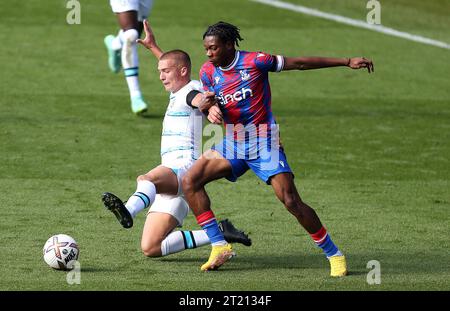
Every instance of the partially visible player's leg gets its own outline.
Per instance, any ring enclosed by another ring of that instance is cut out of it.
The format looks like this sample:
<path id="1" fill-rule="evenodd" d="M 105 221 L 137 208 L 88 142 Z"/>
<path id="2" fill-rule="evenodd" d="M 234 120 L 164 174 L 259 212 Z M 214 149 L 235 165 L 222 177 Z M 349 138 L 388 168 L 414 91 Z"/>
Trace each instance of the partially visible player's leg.
<path id="1" fill-rule="evenodd" d="M 126 12 L 117 13 L 118 22 L 123 32 L 120 33 L 120 37 L 122 44 L 121 57 L 122 65 L 129 90 L 131 101 L 132 111 L 137 114 L 145 112 L 147 109 L 147 105 L 144 101 L 140 88 L 138 76 L 139 76 L 139 61 L 136 41 L 139 37 L 138 26 L 138 11 L 128 11 Z"/>
<path id="2" fill-rule="evenodd" d="M 137 15 L 139 8 L 139 0 L 110 0 L 110 5 L 112 10 L 116 15 L 120 29 L 117 36 L 111 35 L 106 36 L 104 40 L 108 53 L 108 61 L 110 69 L 115 73 L 119 72 L 121 65 L 121 53 L 123 46 L 122 38 L 123 32 L 127 30 L 134 29 L 139 30 L 139 25 Z"/>
<path id="3" fill-rule="evenodd" d="M 123 31 L 126 31 L 132 29 L 138 30 L 138 11 L 135 9 L 130 7 L 130 8 L 126 10 L 122 10 L 119 12 L 115 12 L 116 14 L 117 20 L 120 27 Z"/>
<path id="4" fill-rule="evenodd" d="M 211 210 L 210 205 L 210 200 L 205 189 L 206 184 L 214 180 L 228 176 L 232 174 L 232 167 L 229 161 L 221 156 L 217 151 L 209 150 L 199 159 L 193 165 L 183 178 L 182 186 L 185 197 L 199 224 L 208 236 L 213 247 L 209 259 L 201 268 L 202 271 L 217 269 L 234 255 L 230 244 L 225 241 L 223 234 L 220 230 L 214 214 Z"/>
<path id="5" fill-rule="evenodd" d="M 115 73 L 119 72 L 121 68 L 121 51 L 123 45 L 121 39 L 122 29 L 131 29 L 138 26 L 135 22 L 134 24 L 132 18 L 126 18 L 127 13 L 120 16 L 121 13 L 129 11 L 136 11 L 139 9 L 138 0 L 129 0 L 125 1 L 119 0 L 110 0 L 110 5 L 113 12 L 116 13 L 117 17 L 119 20 L 120 29 L 118 35 L 108 35 L 104 38 L 104 42 L 108 53 L 108 64 L 111 71 Z"/>
<path id="6" fill-rule="evenodd" d="M 347 270 L 345 258 L 334 243 L 324 227 L 316 213 L 312 208 L 302 201 L 294 183 L 292 174 L 285 172 L 273 176 L 270 180 L 272 186 L 278 199 L 282 202 L 290 213 L 295 216 L 298 221 L 310 235 L 318 247 L 320 247 L 330 261 L 331 269 L 331 276 L 343 276 L 347 274 Z"/>
<path id="7" fill-rule="evenodd" d="M 114 72 L 118 72 L 120 69 L 119 63 L 121 63 L 129 90 L 131 101 L 131 108 L 134 113 L 141 114 L 147 110 L 147 105 L 143 99 L 139 84 L 138 76 L 139 72 L 137 45 L 136 41 L 139 37 L 141 27 L 139 19 L 142 14 L 140 2 L 146 2 L 143 0 L 110 0 L 112 11 L 116 14 L 118 23 L 121 30 L 116 38 L 111 34 L 104 39 L 108 52 L 110 69 Z M 151 5 L 146 9 L 151 10 Z M 120 54 L 120 60 L 117 58 Z"/>

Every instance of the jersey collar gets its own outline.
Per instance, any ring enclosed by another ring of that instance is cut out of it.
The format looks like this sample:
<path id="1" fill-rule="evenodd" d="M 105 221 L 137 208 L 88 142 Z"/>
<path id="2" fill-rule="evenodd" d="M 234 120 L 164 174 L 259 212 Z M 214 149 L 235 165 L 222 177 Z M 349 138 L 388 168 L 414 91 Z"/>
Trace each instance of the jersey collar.
<path id="1" fill-rule="evenodd" d="M 231 64 L 225 67 L 220 67 L 218 68 L 222 70 L 223 71 L 228 71 L 234 68 L 234 67 L 237 63 L 240 55 L 240 53 L 238 49 L 235 53 L 235 55 L 234 59 L 231 63 Z"/>
<path id="2" fill-rule="evenodd" d="M 190 81 L 182 87 L 177 91 L 173 93 L 173 92 L 170 93 L 170 97 L 171 99 L 173 95 L 174 96 L 182 91 L 187 88 L 190 83 L 191 85 L 192 80 L 188 80 Z"/>

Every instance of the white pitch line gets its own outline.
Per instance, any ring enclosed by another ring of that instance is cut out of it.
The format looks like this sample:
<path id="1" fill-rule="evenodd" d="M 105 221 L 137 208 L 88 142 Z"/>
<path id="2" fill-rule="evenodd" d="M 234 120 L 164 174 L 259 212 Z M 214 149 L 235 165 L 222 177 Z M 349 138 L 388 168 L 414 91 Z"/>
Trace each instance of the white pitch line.
<path id="1" fill-rule="evenodd" d="M 420 36 L 400 31 L 380 25 L 373 25 L 361 20 L 357 20 L 342 16 L 324 12 L 314 9 L 290 3 L 288 3 L 276 0 L 250 0 L 254 2 L 257 2 L 271 6 L 301 13 L 317 17 L 335 21 L 341 23 L 353 26 L 367 29 L 389 35 L 402 38 L 413 41 L 438 47 L 450 50 L 450 44 Z"/>

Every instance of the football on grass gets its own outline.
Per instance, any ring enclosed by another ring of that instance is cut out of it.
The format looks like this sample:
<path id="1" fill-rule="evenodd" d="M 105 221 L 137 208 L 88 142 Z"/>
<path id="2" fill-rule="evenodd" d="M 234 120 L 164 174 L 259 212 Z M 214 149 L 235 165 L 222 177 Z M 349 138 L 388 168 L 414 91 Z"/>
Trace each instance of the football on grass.
<path id="1" fill-rule="evenodd" d="M 74 263 L 78 260 L 79 252 L 79 248 L 75 240 L 71 237 L 67 235 L 63 234 L 56 234 L 58 235 L 51 236 L 46 242 L 43 248 L 44 261 L 51 267 L 58 270 L 72 270 Z"/>

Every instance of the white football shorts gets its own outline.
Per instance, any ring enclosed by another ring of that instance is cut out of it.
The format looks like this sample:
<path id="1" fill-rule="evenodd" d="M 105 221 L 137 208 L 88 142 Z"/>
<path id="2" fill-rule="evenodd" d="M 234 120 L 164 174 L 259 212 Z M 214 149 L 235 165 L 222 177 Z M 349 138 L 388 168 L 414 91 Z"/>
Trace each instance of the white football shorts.
<path id="1" fill-rule="evenodd" d="M 138 11 L 138 21 L 142 21 L 148 17 L 152 8 L 153 4 L 153 0 L 110 0 L 110 4 L 113 12 L 116 13 L 120 13 L 128 11 Z"/>
<path id="2" fill-rule="evenodd" d="M 161 194 L 157 194 L 154 202 L 148 211 L 147 215 L 152 212 L 159 212 L 169 214 L 173 216 L 177 220 L 180 227 L 182 226 L 183 222 L 187 215 L 189 211 L 189 207 L 187 203 L 182 196 L 167 195 Z"/>

